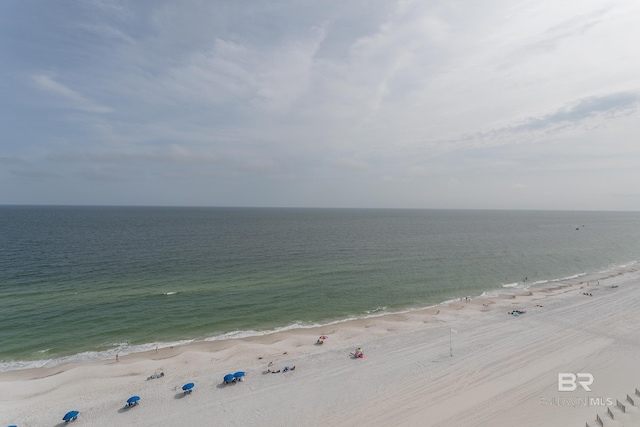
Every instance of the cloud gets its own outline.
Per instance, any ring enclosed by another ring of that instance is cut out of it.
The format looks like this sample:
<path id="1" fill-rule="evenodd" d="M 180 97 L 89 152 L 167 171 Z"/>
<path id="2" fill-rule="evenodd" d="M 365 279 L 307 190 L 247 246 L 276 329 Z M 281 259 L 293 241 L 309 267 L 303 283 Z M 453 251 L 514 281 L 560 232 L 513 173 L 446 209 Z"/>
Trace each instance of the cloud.
<path id="1" fill-rule="evenodd" d="M 521 119 L 515 120 L 508 124 L 490 129 L 467 134 L 450 140 L 443 140 L 439 141 L 439 146 L 452 148 L 458 146 L 459 148 L 468 147 L 492 146 L 533 141 L 542 137 L 547 138 L 551 135 L 573 128 L 583 126 L 591 121 L 602 119 L 606 121 L 635 113 L 640 105 L 640 92 L 632 90 L 601 95 L 588 96 L 565 104 L 548 113 L 537 116 L 532 116 Z"/>
<path id="2" fill-rule="evenodd" d="M 584 34 L 598 25 L 605 22 L 610 11 L 610 8 L 604 8 L 577 14 L 570 17 L 530 37 L 532 40 L 526 40 L 513 52 L 507 56 L 509 62 L 504 62 L 504 66 L 522 61 L 528 56 L 538 54 L 543 54 L 552 52 L 558 48 L 561 43 L 575 37 L 583 36 Z"/>
<path id="3" fill-rule="evenodd" d="M 57 82 L 51 77 L 44 74 L 36 74 L 31 77 L 38 87 L 48 92 L 62 97 L 69 101 L 69 106 L 77 110 L 93 113 L 108 113 L 112 111 L 110 108 L 92 102 L 81 94 L 58 82 Z"/>
<path id="4" fill-rule="evenodd" d="M 296 101 L 306 92 L 315 53 L 323 37 L 321 31 L 312 29 L 306 36 L 294 41 L 290 41 L 265 49 L 257 46 L 221 38 L 216 38 L 209 50 L 192 52 L 181 65 L 165 70 L 164 76 L 160 76 L 161 81 L 152 83 L 169 90 L 168 95 L 174 97 L 181 102 L 196 103 L 212 108 L 218 105 L 226 105 L 241 114 L 252 113 L 288 113 Z"/>
<path id="5" fill-rule="evenodd" d="M 113 39 L 125 42 L 129 44 L 134 44 L 135 40 L 124 32 L 112 26 L 103 24 L 99 25 L 95 24 L 88 24 L 84 23 L 79 26 L 89 32 L 108 39 Z"/>
<path id="6" fill-rule="evenodd" d="M 81 0 L 54 6 L 24 22 L 10 15 L 6 50 L 2 51 L 3 77 L 18 84 L 4 86 L 0 106 L 6 118 L 6 140 L 17 142 L 1 154 L 0 163 L 20 170 L 39 169 L 94 182 L 121 179 L 148 188 L 170 180 L 176 193 L 190 193 L 208 203 L 263 203 L 309 205 L 308 187 L 326 195 L 322 203 L 376 205 L 428 203 L 415 198 L 414 194 L 442 195 L 446 203 L 460 196 L 455 205 L 482 204 L 481 190 L 493 194 L 513 181 L 533 191 L 546 174 L 585 174 L 602 174 L 620 164 L 634 180 L 630 165 L 637 161 L 638 107 L 640 103 L 640 62 L 631 42 L 640 36 L 636 20 L 640 5 L 632 0 L 555 3 L 550 0 L 528 1 L 444 2 L 361 0 L 315 2 L 252 2 L 243 6 L 233 2 Z M 336 189 L 347 189 L 362 195 L 358 200 L 342 197 Z M 230 199 L 206 199 L 213 194 L 228 195 Z"/>
<path id="7" fill-rule="evenodd" d="M 633 91 L 627 91 L 603 95 L 599 95 L 588 97 L 578 100 L 551 113 L 538 117 L 531 117 L 518 124 L 505 129 L 505 130 L 517 132 L 528 131 L 537 131 L 564 125 L 577 124 L 587 119 L 599 116 L 612 117 L 634 113 L 640 102 L 640 93 Z"/>

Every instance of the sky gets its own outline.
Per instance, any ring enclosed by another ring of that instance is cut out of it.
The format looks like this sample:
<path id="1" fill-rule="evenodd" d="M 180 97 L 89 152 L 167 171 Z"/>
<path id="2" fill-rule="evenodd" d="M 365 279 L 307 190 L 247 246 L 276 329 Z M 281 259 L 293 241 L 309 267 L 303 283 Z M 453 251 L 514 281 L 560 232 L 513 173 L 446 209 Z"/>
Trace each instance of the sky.
<path id="1" fill-rule="evenodd" d="M 0 3 L 0 204 L 307 207 L 464 209 L 528 209 L 640 211 L 640 5 L 637 0 L 481 0 L 275 0 L 267 1 L 179 0 L 5 0 Z"/>

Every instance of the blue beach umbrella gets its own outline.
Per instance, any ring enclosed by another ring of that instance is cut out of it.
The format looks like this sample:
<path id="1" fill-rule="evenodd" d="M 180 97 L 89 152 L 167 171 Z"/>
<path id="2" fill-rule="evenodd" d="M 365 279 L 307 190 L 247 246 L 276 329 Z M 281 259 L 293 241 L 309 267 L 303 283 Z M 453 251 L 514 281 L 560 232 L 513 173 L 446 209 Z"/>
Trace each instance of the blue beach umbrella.
<path id="1" fill-rule="evenodd" d="M 182 390 L 186 393 L 190 393 L 193 389 L 195 385 L 194 383 L 188 383 L 182 386 Z"/>
<path id="2" fill-rule="evenodd" d="M 68 422 L 76 419 L 79 413 L 79 411 L 74 410 L 66 413 L 63 418 L 63 421 Z"/>
<path id="3" fill-rule="evenodd" d="M 240 371 L 233 373 L 234 378 L 239 379 L 245 376 L 245 372 L 241 371 Z"/>
<path id="4" fill-rule="evenodd" d="M 136 395 L 131 397 L 127 400 L 127 404 L 130 406 L 134 406 L 135 405 L 140 401 L 140 397 Z"/>
<path id="5" fill-rule="evenodd" d="M 225 384 L 232 382 L 237 378 L 232 374 L 226 374 L 223 379 Z"/>

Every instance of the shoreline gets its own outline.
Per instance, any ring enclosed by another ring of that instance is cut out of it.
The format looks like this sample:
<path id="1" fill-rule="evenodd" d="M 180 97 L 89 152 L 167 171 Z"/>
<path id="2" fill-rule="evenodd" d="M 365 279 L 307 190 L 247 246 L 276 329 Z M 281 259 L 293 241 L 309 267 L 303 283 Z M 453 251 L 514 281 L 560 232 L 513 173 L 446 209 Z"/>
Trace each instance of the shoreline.
<path id="1" fill-rule="evenodd" d="M 8 369 L 0 368 L 0 373 L 37 369 L 57 368 L 61 366 L 107 362 L 115 358 L 115 356 L 124 357 L 141 353 L 153 352 L 156 347 L 160 349 L 181 347 L 195 345 L 200 343 L 250 340 L 261 337 L 293 331 L 318 330 L 325 328 L 329 328 L 350 322 L 417 312 L 433 309 L 446 309 L 449 305 L 461 302 L 467 297 L 458 297 L 423 307 L 412 307 L 389 312 L 382 311 L 357 317 L 352 317 L 307 325 L 294 323 L 270 330 L 260 331 L 255 330 L 237 331 L 231 331 L 223 334 L 202 339 L 185 339 L 172 342 L 153 342 L 98 351 L 89 350 L 81 353 L 49 359 L 25 360 L 19 360 L 1 363 L 16 366 Z M 482 299 L 497 299 L 508 298 L 512 295 L 551 288 L 560 283 L 565 283 L 577 281 L 581 283 L 585 281 L 591 282 L 635 268 L 640 269 L 640 262 L 633 261 L 614 266 L 610 269 L 588 273 L 580 273 L 557 279 L 550 279 L 532 283 L 518 282 L 483 291 L 480 295 L 474 295 L 468 296 L 474 301 Z M 90 355 L 86 360 L 76 360 L 83 355 Z"/>
<path id="2" fill-rule="evenodd" d="M 215 413 L 224 425 L 296 425 L 303 422 L 312 425 L 442 425 L 512 425 L 509 416 L 519 416 L 519 425 L 581 425 L 607 410 L 600 407 L 576 408 L 541 404 L 541 399 L 563 397 L 555 390 L 558 372 L 592 372 L 598 382 L 597 396 L 621 399 L 640 385 L 640 333 L 626 326 L 638 323 L 640 292 L 640 265 L 636 263 L 611 271 L 590 274 L 507 295 L 479 298 L 405 312 L 344 321 L 328 326 L 290 330 L 240 339 L 203 341 L 121 356 L 119 362 L 108 360 L 0 372 L 0 422 L 19 425 L 52 425 L 68 410 L 76 409 L 95 426 L 111 425 L 122 416 L 126 424 L 150 426 L 171 420 L 203 426 Z M 248 372 L 245 382 L 226 386 L 221 384 L 223 374 L 239 370 Z M 119 413 L 127 397 L 138 393 L 143 399 L 140 407 Z M 277 367 L 297 365 L 296 371 L 272 375 L 265 372 L 270 361 Z M 192 396 L 183 397 L 179 387 L 190 380 L 198 385 Z M 367 355 L 362 361 L 349 358 L 348 353 L 361 346 Z M 165 377 L 146 381 L 147 377 L 162 369 Z M 517 318 L 506 312 L 521 308 L 527 312 Z M 318 335 L 329 336 L 324 345 L 315 345 Z"/>

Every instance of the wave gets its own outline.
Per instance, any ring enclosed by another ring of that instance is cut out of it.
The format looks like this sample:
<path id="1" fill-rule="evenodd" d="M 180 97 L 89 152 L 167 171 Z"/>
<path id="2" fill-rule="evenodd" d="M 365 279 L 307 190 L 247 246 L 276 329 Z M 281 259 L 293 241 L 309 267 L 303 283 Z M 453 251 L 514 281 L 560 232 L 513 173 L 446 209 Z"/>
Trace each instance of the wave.
<path id="1" fill-rule="evenodd" d="M 520 285 L 520 283 L 516 282 L 515 283 L 503 284 L 502 287 L 505 288 L 514 288 Z"/>
<path id="2" fill-rule="evenodd" d="M 150 351 L 156 348 L 163 348 L 184 345 L 196 340 L 182 340 L 178 341 L 165 343 L 148 343 L 137 345 L 130 345 L 127 343 L 113 343 L 111 349 L 100 351 L 89 351 L 63 357 L 46 359 L 42 359 L 27 361 L 22 360 L 14 361 L 0 361 L 0 372 L 37 368 L 49 368 L 69 364 L 93 362 L 115 359 L 116 355 L 123 356 L 130 354 Z M 36 353 L 46 353 L 50 349 L 43 349 Z"/>
<path id="3" fill-rule="evenodd" d="M 385 306 L 383 307 L 377 307 L 376 309 L 370 310 L 365 310 L 365 313 L 368 314 L 372 314 L 381 312 L 385 312 L 387 309 L 387 307 Z"/>

